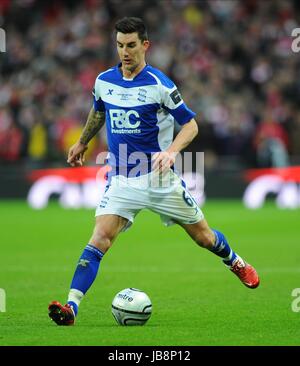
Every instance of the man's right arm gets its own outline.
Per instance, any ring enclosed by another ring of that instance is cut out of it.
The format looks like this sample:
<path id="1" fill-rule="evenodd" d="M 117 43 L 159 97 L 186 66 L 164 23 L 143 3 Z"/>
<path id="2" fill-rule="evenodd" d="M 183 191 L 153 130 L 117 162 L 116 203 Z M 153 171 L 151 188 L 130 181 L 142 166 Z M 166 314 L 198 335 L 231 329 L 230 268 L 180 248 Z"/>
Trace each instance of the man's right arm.
<path id="1" fill-rule="evenodd" d="M 71 166 L 82 166 L 84 161 L 84 154 L 88 147 L 89 142 L 97 133 L 101 129 L 105 122 L 105 112 L 99 111 L 95 111 L 94 107 L 92 107 L 89 113 L 86 124 L 81 135 L 79 141 L 70 148 L 67 161 Z"/>
<path id="2" fill-rule="evenodd" d="M 89 141 L 93 138 L 102 127 L 104 125 L 105 121 L 105 112 L 99 111 L 95 111 L 94 107 L 92 107 L 89 113 L 86 124 L 80 138 L 79 142 L 84 145 L 88 145 Z"/>

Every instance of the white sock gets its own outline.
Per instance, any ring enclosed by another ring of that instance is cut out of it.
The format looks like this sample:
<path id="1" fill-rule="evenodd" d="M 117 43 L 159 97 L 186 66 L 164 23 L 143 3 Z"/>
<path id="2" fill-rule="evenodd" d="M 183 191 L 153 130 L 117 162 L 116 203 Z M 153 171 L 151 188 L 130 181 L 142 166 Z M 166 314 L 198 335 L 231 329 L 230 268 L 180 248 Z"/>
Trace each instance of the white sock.
<path id="1" fill-rule="evenodd" d="M 80 303 L 84 296 L 83 292 L 80 291 L 76 289 L 70 289 L 68 297 L 68 303 L 69 301 L 74 302 L 79 308 Z"/>

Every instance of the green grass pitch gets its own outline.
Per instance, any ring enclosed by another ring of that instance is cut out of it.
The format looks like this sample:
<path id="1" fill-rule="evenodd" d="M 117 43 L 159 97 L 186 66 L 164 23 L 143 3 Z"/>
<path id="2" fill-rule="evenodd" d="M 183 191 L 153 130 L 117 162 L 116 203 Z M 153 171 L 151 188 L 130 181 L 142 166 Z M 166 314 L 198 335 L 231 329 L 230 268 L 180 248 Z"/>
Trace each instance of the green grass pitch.
<path id="1" fill-rule="evenodd" d="M 130 230 L 120 235 L 102 261 L 97 279 L 81 304 L 75 327 L 58 327 L 48 318 L 47 305 L 52 299 L 65 302 L 76 263 L 91 234 L 94 222 L 94 212 L 90 210 L 62 210 L 55 201 L 46 209 L 39 211 L 31 210 L 24 201 L 1 201 L 0 205 L 1 225 L 1 244 L 0 287 L 6 291 L 6 312 L 0 312 L 0 345 L 142 345 L 159 346 L 218 345 L 300 345 L 300 312 L 292 312 L 293 288 L 300 288 L 300 249 L 300 210 L 288 211 L 276 209 L 272 202 L 259 211 L 247 211 L 240 202 L 228 201 L 208 201 L 203 209 L 210 226 L 224 232 L 234 250 L 256 267 L 261 278 L 261 286 L 255 290 L 248 289 L 223 265 L 218 257 L 194 244 L 179 226 L 165 228 L 160 222 L 159 216 L 147 211 L 141 212 Z M 145 326 L 126 327 L 118 326 L 111 313 L 111 302 L 117 291 L 129 287 L 141 288 L 150 296 L 153 306 L 152 316 Z"/>

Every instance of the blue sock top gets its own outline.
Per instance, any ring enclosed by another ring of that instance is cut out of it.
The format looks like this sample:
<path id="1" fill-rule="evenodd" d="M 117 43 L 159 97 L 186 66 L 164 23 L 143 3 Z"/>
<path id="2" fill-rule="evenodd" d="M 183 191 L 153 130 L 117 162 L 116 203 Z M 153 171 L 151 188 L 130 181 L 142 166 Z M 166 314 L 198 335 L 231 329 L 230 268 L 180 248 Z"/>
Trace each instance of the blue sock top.
<path id="1" fill-rule="evenodd" d="M 94 253 L 99 259 L 103 259 L 102 258 L 104 254 L 101 250 L 91 244 L 87 244 L 85 248 L 85 249 L 90 251 Z"/>

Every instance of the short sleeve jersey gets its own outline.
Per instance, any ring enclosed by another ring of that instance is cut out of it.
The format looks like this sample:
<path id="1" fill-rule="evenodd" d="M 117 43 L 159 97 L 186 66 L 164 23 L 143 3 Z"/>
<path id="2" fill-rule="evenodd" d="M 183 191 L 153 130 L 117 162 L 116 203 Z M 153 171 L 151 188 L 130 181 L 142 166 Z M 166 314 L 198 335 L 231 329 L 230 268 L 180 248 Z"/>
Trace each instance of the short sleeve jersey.
<path id="1" fill-rule="evenodd" d="M 173 140 L 174 128 L 174 119 L 182 126 L 191 120 L 195 115 L 184 102 L 175 84 L 161 71 L 147 64 L 141 72 L 132 79 L 125 79 L 120 71 L 120 64 L 99 74 L 96 79 L 93 93 L 95 111 L 105 111 L 107 139 L 110 156 L 108 163 L 117 168 L 125 165 L 127 173 L 138 163 L 131 158 L 137 153 L 143 153 L 148 164 L 151 160 L 151 154 L 165 150 L 170 146 Z"/>

